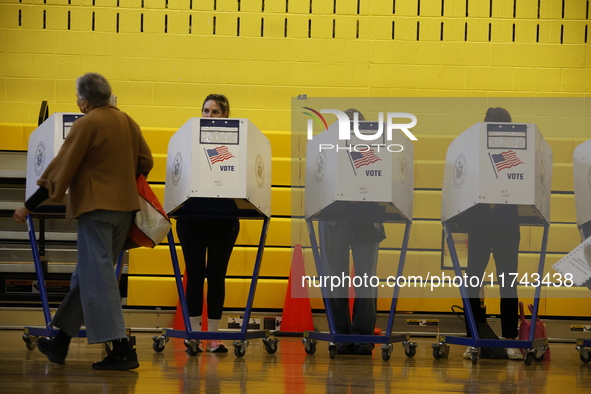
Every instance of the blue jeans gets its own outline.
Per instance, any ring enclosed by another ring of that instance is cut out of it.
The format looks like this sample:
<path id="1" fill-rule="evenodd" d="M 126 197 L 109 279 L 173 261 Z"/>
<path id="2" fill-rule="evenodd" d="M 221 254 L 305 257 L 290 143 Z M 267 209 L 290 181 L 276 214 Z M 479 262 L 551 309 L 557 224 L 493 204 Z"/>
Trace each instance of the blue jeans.
<path id="1" fill-rule="evenodd" d="M 103 210 L 96 210 L 82 214 L 78 218 L 78 261 L 71 279 L 70 290 L 59 307 L 52 321 L 52 326 L 58 327 L 71 336 L 77 336 L 81 326 L 85 323 L 88 343 L 99 343 L 121 338 L 126 338 L 126 333 L 118 282 L 115 275 L 114 266 L 122 249 L 134 217 L 134 213 Z"/>
<path id="2" fill-rule="evenodd" d="M 349 248 L 352 252 L 355 277 L 363 278 L 366 274 L 368 286 L 355 287 L 355 297 L 353 311 L 353 318 L 351 319 L 349 309 L 348 284 L 339 288 L 334 289 L 329 300 L 337 334 L 373 335 L 376 321 L 377 308 L 376 303 L 378 289 L 369 285 L 369 278 L 376 275 L 376 271 L 379 246 L 379 242 L 365 241 L 355 241 L 352 236 L 354 223 L 322 221 L 319 224 L 320 247 L 326 275 L 342 277 L 351 276 L 349 269 Z"/>

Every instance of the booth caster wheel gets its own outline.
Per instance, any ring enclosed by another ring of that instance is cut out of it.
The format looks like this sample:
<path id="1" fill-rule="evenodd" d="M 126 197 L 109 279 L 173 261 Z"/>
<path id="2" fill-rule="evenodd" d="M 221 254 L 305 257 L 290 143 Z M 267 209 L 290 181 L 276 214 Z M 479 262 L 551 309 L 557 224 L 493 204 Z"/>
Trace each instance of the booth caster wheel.
<path id="1" fill-rule="evenodd" d="M 162 352 L 164 350 L 165 346 L 169 339 L 168 337 L 160 336 L 154 336 L 153 338 L 152 336 L 153 342 L 153 350 L 158 353 Z"/>
<path id="2" fill-rule="evenodd" d="M 246 348 L 248 347 L 248 341 L 238 341 L 234 342 L 234 353 L 236 357 L 242 357 L 244 356 L 246 352 Z"/>
<path id="3" fill-rule="evenodd" d="M 304 344 L 306 353 L 309 355 L 314 355 L 316 351 L 316 343 L 318 343 L 314 340 L 311 340 L 307 338 L 302 338 L 302 343 Z"/>
<path id="4" fill-rule="evenodd" d="M 580 360 L 584 363 L 589 363 L 591 360 L 591 352 L 590 350 L 585 348 L 584 346 L 578 345 L 576 348 L 576 349 L 580 354 Z"/>
<path id="5" fill-rule="evenodd" d="M 535 357 L 535 353 L 532 351 L 528 351 L 526 355 L 525 356 L 524 363 L 527 365 L 531 365 Z"/>
<path id="6" fill-rule="evenodd" d="M 413 358 L 416 354 L 416 349 L 417 343 L 414 342 L 404 341 L 403 340 L 402 344 L 405 350 L 405 355 L 409 358 Z"/>
<path id="7" fill-rule="evenodd" d="M 268 354 L 274 354 L 277 352 L 278 348 L 277 343 L 280 342 L 276 339 L 266 338 L 263 339 L 263 343 L 265 346 L 266 350 Z"/>
<path id="8" fill-rule="evenodd" d="M 184 343 L 186 347 L 186 353 L 191 356 L 196 356 L 197 354 L 202 352 L 203 350 L 198 347 L 202 343 L 198 340 L 185 340 Z"/>
<path id="9" fill-rule="evenodd" d="M 329 348 L 329 354 L 331 359 L 334 359 L 336 356 L 337 350 L 337 346 L 335 343 L 331 342 L 330 341 Z"/>
<path id="10" fill-rule="evenodd" d="M 36 347 L 36 340 L 34 341 L 30 338 L 33 338 L 27 334 L 23 334 L 22 338 L 25 343 L 27 349 L 30 350 L 34 350 Z"/>
<path id="11" fill-rule="evenodd" d="M 477 365 L 479 357 L 479 349 L 477 348 L 472 347 L 471 350 L 470 354 L 470 358 L 472 365 Z"/>
<path id="12" fill-rule="evenodd" d="M 393 345 L 391 344 L 385 344 L 381 346 L 382 353 L 382 357 L 383 361 L 387 361 L 390 359 L 393 349 Z"/>
<path id="13" fill-rule="evenodd" d="M 438 360 L 443 358 L 447 358 L 447 356 L 449 353 L 449 347 L 447 344 L 443 343 L 432 344 L 433 350 L 433 357 Z"/>

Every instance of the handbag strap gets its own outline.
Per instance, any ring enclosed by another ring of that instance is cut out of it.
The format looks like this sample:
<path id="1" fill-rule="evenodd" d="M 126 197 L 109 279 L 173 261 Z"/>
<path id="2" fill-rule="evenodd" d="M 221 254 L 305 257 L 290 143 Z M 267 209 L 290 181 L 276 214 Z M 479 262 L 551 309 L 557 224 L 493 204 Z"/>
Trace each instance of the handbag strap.
<path id="1" fill-rule="evenodd" d="M 525 321 L 524 308 L 524 304 L 521 300 L 519 303 L 520 318 L 523 323 Z"/>
<path id="2" fill-rule="evenodd" d="M 529 310 L 532 314 L 533 316 L 533 304 L 529 304 L 528 307 Z M 536 317 L 536 322 L 540 322 L 542 320 L 538 317 L 540 316 L 538 314 Z"/>
<path id="3" fill-rule="evenodd" d="M 465 314 L 465 309 L 457 305 L 453 305 L 451 308 L 452 312 L 459 318 L 463 321 L 465 321 L 465 318 L 461 315 L 464 314 Z M 459 312 L 455 310 L 456 308 L 460 310 L 462 311 L 460 312 Z"/>

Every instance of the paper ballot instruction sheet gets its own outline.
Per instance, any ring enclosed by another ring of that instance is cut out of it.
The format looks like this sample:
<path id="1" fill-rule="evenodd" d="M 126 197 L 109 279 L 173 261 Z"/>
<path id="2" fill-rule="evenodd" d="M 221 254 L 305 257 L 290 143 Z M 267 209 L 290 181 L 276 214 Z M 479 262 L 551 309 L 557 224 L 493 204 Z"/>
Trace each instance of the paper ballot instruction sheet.
<path id="1" fill-rule="evenodd" d="M 588 280 L 591 278 L 591 237 L 588 238 L 573 250 L 552 266 L 555 270 L 564 275 L 568 274 L 572 274 L 572 279 L 576 286 L 581 286 Z"/>

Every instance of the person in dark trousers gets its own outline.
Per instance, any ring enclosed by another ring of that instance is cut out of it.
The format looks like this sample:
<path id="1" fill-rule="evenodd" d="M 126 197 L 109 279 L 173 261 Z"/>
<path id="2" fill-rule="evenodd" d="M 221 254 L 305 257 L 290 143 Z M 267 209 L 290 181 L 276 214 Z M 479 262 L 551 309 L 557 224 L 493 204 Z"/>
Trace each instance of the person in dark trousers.
<path id="1" fill-rule="evenodd" d="M 350 271 L 349 254 L 351 250 L 355 277 L 371 277 L 376 276 L 379 247 L 380 242 L 386 237 L 383 224 L 370 222 L 351 222 L 344 220 L 340 221 L 319 221 L 319 234 L 321 255 L 330 276 L 346 277 L 351 275 Z M 373 335 L 376 322 L 377 310 L 377 289 L 371 286 L 355 287 L 355 296 L 352 317 L 349 308 L 349 290 L 346 284 L 335 289 L 331 294 L 329 300 L 335 325 L 336 334 L 363 335 Z M 337 345 L 337 354 L 343 354 L 372 355 L 373 344 L 367 343 L 343 343 Z M 352 108 L 344 111 L 353 122 L 355 112 L 358 112 L 358 120 L 365 120 L 364 115 Z M 343 217 L 348 216 L 343 211 Z"/>
<path id="2" fill-rule="evenodd" d="M 152 155 L 138 125 L 127 115 L 108 103 L 112 96 L 110 84 L 101 74 L 88 73 L 78 78 L 76 88 L 79 108 L 85 115 L 75 121 L 57 156 L 53 159 L 37 182 L 40 187 L 13 215 L 14 221 L 24 222 L 26 217 L 48 198 L 60 203 L 67 194 L 66 213 L 67 223 L 78 218 L 78 261 L 71 279 L 70 289 L 54 316 L 50 325 L 61 328 L 54 339 L 40 338 L 37 343 L 39 350 L 55 363 L 64 365 L 71 338 L 78 335 L 81 326 L 85 324 L 88 343 L 113 342 L 113 349 L 103 360 L 92 365 L 93 370 L 125 370 L 139 367 L 136 351 L 128 343 L 118 284 L 114 270 L 114 266 L 124 245 L 136 212 L 140 209 L 136 179 L 141 174 L 147 175 L 153 165 Z"/>
<path id="3" fill-rule="evenodd" d="M 207 319 L 208 331 L 219 331 L 225 297 L 225 279 L 228 265 L 240 228 L 240 222 L 238 218 L 213 218 L 209 219 L 179 218 L 176 227 L 178 236 L 181 244 L 186 267 L 187 280 L 186 293 L 187 304 L 191 326 L 194 331 L 200 331 L 202 322 L 204 282 L 207 277 Z M 202 106 L 202 117 L 227 118 L 230 113 L 230 105 L 228 99 L 222 94 L 210 94 L 205 99 Z M 226 353 L 228 350 L 220 340 L 209 340 L 207 350 L 216 353 Z"/>
<path id="4" fill-rule="evenodd" d="M 494 258 L 497 275 L 505 274 L 505 278 L 510 277 L 510 273 L 518 273 L 518 258 L 520 238 L 520 228 L 518 224 L 473 224 L 469 226 L 468 239 L 468 262 L 466 273 L 468 277 L 482 277 L 488 264 L 491 252 Z M 510 283 L 505 282 L 505 286 L 500 288 L 500 304 L 502 336 L 508 339 L 516 339 L 518 335 L 518 303 L 517 288 Z M 476 287 L 468 287 L 469 304 L 474 316 L 476 324 L 486 323 L 486 311 L 481 307 L 480 288 Z M 511 116 L 507 110 L 503 108 L 497 107 L 488 109 L 484 122 L 512 122 Z M 506 352 L 509 359 L 520 360 L 524 357 L 518 348 L 507 348 Z M 470 359 L 470 347 L 463 355 L 465 359 Z M 466 322 L 467 335 L 471 338 L 471 334 Z M 503 207 L 489 207 L 492 211 Z M 494 216 L 494 212 L 489 212 Z"/>

